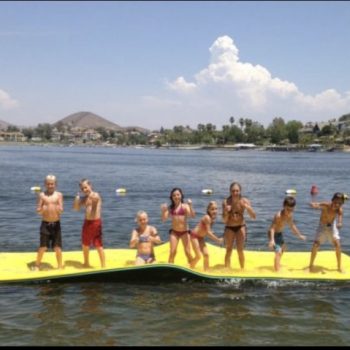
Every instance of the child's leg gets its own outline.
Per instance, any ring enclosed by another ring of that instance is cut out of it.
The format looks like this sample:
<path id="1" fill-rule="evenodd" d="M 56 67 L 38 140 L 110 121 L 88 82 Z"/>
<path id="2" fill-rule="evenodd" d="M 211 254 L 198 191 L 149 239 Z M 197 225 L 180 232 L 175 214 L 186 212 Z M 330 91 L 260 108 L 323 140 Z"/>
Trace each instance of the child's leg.
<path id="1" fill-rule="evenodd" d="M 104 250 L 102 246 L 98 247 L 97 248 L 97 249 L 99 256 L 101 264 L 101 267 L 105 267 L 105 255 Z"/>
<path id="2" fill-rule="evenodd" d="M 84 260 L 84 264 L 83 262 L 84 267 L 91 267 L 89 263 L 89 246 L 83 245 L 82 246 Z"/>
<path id="3" fill-rule="evenodd" d="M 335 239 L 333 242 L 333 243 L 335 247 L 337 262 L 337 268 L 339 272 L 342 272 L 341 263 L 341 246 L 340 241 L 339 239 Z"/>
<path id="4" fill-rule="evenodd" d="M 275 271 L 279 271 L 281 266 L 280 263 L 282 255 L 282 250 L 275 252 L 275 256 L 274 265 Z"/>
<path id="5" fill-rule="evenodd" d="M 278 246 L 277 244 L 275 257 L 275 261 L 274 268 L 275 266 L 275 271 L 279 271 L 281 267 L 281 260 L 282 256 L 286 249 L 286 246 L 283 242 L 282 246 Z"/>
<path id="6" fill-rule="evenodd" d="M 200 247 L 203 255 L 204 265 L 204 269 L 205 271 L 209 270 L 209 255 L 207 247 L 204 241 Z"/>
<path id="7" fill-rule="evenodd" d="M 195 254 L 195 256 L 192 260 L 190 265 L 192 269 L 193 268 L 194 268 L 197 263 L 200 259 L 201 257 L 201 253 L 199 243 L 197 238 L 191 238 L 191 243 L 193 250 Z"/>
<path id="8" fill-rule="evenodd" d="M 62 251 L 60 247 L 57 246 L 55 247 L 54 248 L 56 255 L 57 262 L 58 266 L 58 269 L 62 269 L 63 268 L 62 259 Z"/>
<path id="9" fill-rule="evenodd" d="M 245 263 L 244 248 L 245 238 L 246 236 L 245 231 L 245 227 L 242 227 L 238 233 L 235 233 L 236 237 L 236 241 L 238 257 L 239 259 L 240 267 L 243 271 Z"/>
<path id="10" fill-rule="evenodd" d="M 182 235 L 181 239 L 184 247 L 185 253 L 185 254 L 190 265 L 193 260 L 193 258 L 191 254 L 191 248 L 190 235 L 186 233 L 187 234 Z"/>
<path id="11" fill-rule="evenodd" d="M 225 267 L 230 268 L 231 266 L 231 256 L 233 247 L 234 239 L 234 233 L 230 230 L 225 228 L 224 237 L 226 247 L 225 262 Z"/>
<path id="12" fill-rule="evenodd" d="M 320 243 L 317 241 L 315 241 L 312 248 L 310 260 L 309 269 L 312 269 L 313 267 L 314 262 L 319 248 L 320 247 Z"/>
<path id="13" fill-rule="evenodd" d="M 38 270 L 40 268 L 40 264 L 43 256 L 45 252 L 47 249 L 47 247 L 39 247 L 37 255 L 36 264 L 35 262 L 35 266 Z"/>
<path id="14" fill-rule="evenodd" d="M 146 261 L 142 258 L 138 256 L 137 256 L 135 261 L 135 265 L 142 265 L 146 264 Z"/>
<path id="15" fill-rule="evenodd" d="M 170 234 L 169 240 L 170 244 L 170 250 L 168 262 L 170 263 L 174 263 L 174 259 L 175 259 L 178 242 L 178 239 L 176 235 L 174 234 Z"/>

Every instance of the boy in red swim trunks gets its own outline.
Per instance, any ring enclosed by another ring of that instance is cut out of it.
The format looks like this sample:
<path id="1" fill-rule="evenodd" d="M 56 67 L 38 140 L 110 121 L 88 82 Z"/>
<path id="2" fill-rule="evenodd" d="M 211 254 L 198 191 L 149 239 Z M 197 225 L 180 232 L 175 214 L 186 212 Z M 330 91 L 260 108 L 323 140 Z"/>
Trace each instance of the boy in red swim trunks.
<path id="1" fill-rule="evenodd" d="M 85 218 L 82 230 L 82 246 L 84 258 L 84 267 L 91 267 L 89 263 L 89 250 L 90 246 L 95 246 L 98 252 L 101 263 L 101 267 L 105 267 L 105 257 L 102 240 L 102 227 L 101 214 L 102 200 L 99 194 L 92 189 L 92 185 L 88 179 L 84 179 L 80 181 L 80 188 L 85 196 L 81 198 L 79 192 L 75 197 L 73 205 L 74 210 L 79 211 L 81 207 L 85 207 Z"/>

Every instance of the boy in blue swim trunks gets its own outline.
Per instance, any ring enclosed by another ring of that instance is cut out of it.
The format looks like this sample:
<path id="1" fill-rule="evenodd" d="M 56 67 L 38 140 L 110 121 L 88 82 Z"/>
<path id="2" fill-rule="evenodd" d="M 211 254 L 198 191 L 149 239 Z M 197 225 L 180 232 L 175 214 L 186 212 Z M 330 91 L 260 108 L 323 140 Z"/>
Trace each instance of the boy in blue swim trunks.
<path id="1" fill-rule="evenodd" d="M 135 220 L 139 226 L 133 230 L 131 236 L 130 244 L 130 248 L 137 248 L 137 253 L 136 258 L 135 265 L 141 265 L 151 263 L 155 261 L 155 257 L 153 249 L 153 245 L 162 243 L 157 231 L 157 230 L 154 226 L 148 225 L 148 214 L 144 211 L 138 211 L 137 215 Z"/>
<path id="2" fill-rule="evenodd" d="M 285 225 L 287 224 L 295 235 L 301 239 L 305 241 L 306 237 L 300 233 L 293 220 L 293 212 L 296 205 L 296 201 L 294 197 L 285 197 L 283 204 L 283 209 L 277 212 L 274 217 L 271 225 L 268 232 L 269 240 L 269 247 L 275 251 L 274 267 L 275 271 L 279 271 L 281 267 L 280 261 L 283 253 L 286 249 L 286 245 L 284 241 L 283 232 Z"/>

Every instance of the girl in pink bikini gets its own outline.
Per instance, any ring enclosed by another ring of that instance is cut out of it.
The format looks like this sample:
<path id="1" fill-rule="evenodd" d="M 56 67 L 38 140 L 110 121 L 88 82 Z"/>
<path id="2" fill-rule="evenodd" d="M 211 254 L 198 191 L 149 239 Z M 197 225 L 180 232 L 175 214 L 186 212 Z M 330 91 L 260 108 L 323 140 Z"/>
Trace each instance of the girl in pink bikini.
<path id="1" fill-rule="evenodd" d="M 192 261 L 191 266 L 193 269 L 203 254 L 204 271 L 207 271 L 209 268 L 209 257 L 208 250 L 206 245 L 205 238 L 207 236 L 213 240 L 220 244 L 223 243 L 223 238 L 218 238 L 212 230 L 212 226 L 217 216 L 218 208 L 216 201 L 210 201 L 207 207 L 207 213 L 202 217 L 200 221 L 192 231 L 190 235 L 192 247 L 195 253 L 195 257 Z"/>
<path id="2" fill-rule="evenodd" d="M 172 221 L 172 226 L 169 231 L 170 237 L 170 253 L 168 261 L 170 263 L 174 263 L 175 258 L 178 244 L 180 239 L 182 241 L 187 259 L 190 265 L 193 259 L 191 255 L 190 234 L 188 225 L 187 220 L 188 217 L 193 218 L 195 217 L 195 212 L 192 206 L 192 202 L 189 198 L 185 204 L 184 201 L 184 196 L 180 188 L 175 188 L 170 192 L 170 197 L 171 203 L 169 207 L 166 203 L 161 205 L 161 219 L 164 223 L 171 215 Z"/>

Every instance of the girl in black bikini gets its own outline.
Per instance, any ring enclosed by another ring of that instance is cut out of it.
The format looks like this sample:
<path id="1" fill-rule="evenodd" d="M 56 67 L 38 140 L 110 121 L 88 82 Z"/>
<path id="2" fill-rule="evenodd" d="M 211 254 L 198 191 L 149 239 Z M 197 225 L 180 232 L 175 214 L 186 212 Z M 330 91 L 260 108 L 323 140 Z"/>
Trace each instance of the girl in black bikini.
<path id="1" fill-rule="evenodd" d="M 195 212 L 192 207 L 192 202 L 190 199 L 184 204 L 184 196 L 180 188 L 174 188 L 170 194 L 171 205 L 168 208 L 167 204 L 161 204 L 161 219 L 164 223 L 171 215 L 172 219 L 172 226 L 169 231 L 170 237 L 170 254 L 168 259 L 169 263 L 174 263 L 177 248 L 180 238 L 182 242 L 185 250 L 185 252 L 189 265 L 193 259 L 191 255 L 190 246 L 190 238 L 188 225 L 187 220 L 188 217 L 193 218 L 195 217 Z"/>
<path id="2" fill-rule="evenodd" d="M 244 257 L 244 244 L 246 236 L 246 225 L 244 217 L 244 211 L 247 210 L 248 214 L 252 219 L 256 219 L 256 214 L 252 208 L 249 200 L 241 196 L 241 184 L 234 182 L 230 186 L 230 191 L 231 195 L 223 201 L 223 221 L 225 225 L 224 237 L 226 245 L 225 263 L 225 267 L 231 268 L 231 256 L 234 242 L 236 241 L 237 252 L 241 269 L 244 269 L 245 258 Z"/>

